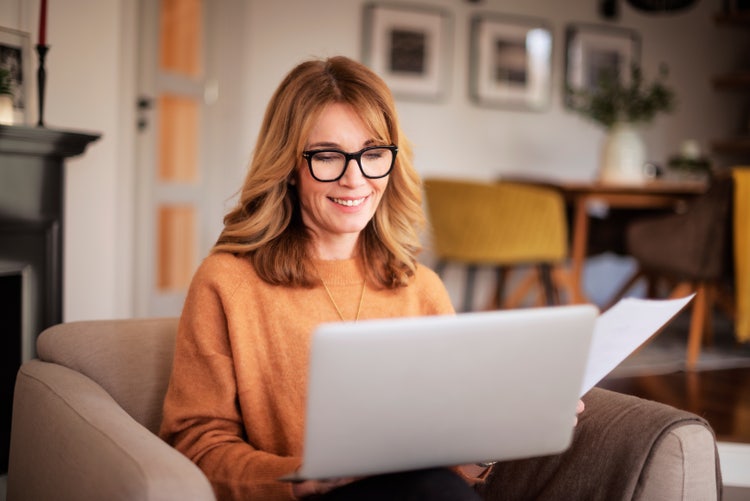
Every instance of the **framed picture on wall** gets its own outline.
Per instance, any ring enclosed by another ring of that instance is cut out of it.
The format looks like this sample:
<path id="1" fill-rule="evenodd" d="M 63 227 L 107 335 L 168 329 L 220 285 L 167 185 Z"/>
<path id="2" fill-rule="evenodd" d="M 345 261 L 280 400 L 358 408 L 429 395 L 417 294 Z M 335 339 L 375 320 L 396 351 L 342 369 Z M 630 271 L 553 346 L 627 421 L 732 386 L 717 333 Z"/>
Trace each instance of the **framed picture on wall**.
<path id="1" fill-rule="evenodd" d="M 451 49 L 449 37 L 451 18 L 445 10 L 424 6 L 395 5 L 375 3 L 365 5 L 363 18 L 364 22 L 362 51 L 364 62 L 384 79 L 396 97 L 414 99 L 437 100 L 445 96 Z"/>
<path id="2" fill-rule="evenodd" d="M 572 101 L 571 90 L 592 90 L 596 87 L 603 75 L 609 74 L 616 75 L 624 82 L 629 81 L 630 71 L 633 64 L 639 64 L 640 50 L 640 38 L 636 31 L 624 28 L 607 26 L 580 24 L 571 24 L 566 29 L 565 78 L 564 98 L 567 106 L 572 108 Z"/>
<path id="3" fill-rule="evenodd" d="M 551 29 L 541 20 L 530 18 L 484 14 L 478 14 L 472 18 L 471 24 L 470 63 L 470 95 L 475 102 L 482 105 L 517 108 L 532 110 L 543 110 L 548 106 L 550 99 L 551 65 L 553 38 Z"/>
<path id="4" fill-rule="evenodd" d="M 10 85 L 13 96 L 13 121 L 17 124 L 27 124 L 29 83 L 31 76 L 30 62 L 31 58 L 29 37 L 28 33 L 6 28 L 0 26 L 0 67 L 6 68 L 10 74 Z"/>

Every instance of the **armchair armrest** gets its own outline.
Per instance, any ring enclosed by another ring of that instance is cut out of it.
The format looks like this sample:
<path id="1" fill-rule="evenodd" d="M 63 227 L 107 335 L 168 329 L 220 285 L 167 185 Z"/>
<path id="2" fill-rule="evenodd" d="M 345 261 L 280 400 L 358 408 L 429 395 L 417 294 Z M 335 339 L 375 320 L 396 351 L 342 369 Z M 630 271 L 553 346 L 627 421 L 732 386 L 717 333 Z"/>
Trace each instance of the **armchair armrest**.
<path id="1" fill-rule="evenodd" d="M 545 500 L 570 499 L 645 500 L 677 499 L 701 501 L 720 499 L 722 485 L 719 461 L 714 434 L 708 423 L 697 415 L 655 402 L 594 387 L 583 399 L 586 405 L 575 431 L 571 446 L 563 454 L 498 463 L 494 467 L 482 489 L 486 500 L 526 499 Z"/>
<path id="2" fill-rule="evenodd" d="M 60 499 L 81 500 L 107 499 L 112 500 L 215 500 L 211 485 L 198 467 L 128 415 L 104 389 L 86 376 L 60 365 L 33 360 L 24 364 L 18 372 L 15 388 L 8 477 L 8 500 Z"/>

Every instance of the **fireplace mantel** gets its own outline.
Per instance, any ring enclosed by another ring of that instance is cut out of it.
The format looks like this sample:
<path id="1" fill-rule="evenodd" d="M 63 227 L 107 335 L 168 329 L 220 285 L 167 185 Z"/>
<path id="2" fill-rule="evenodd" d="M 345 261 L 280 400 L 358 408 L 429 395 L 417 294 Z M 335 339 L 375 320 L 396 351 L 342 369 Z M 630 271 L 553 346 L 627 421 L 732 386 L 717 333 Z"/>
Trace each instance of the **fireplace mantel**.
<path id="1" fill-rule="evenodd" d="M 99 138 L 101 134 L 96 134 L 38 127 L 12 126 L 0 125 L 0 151 L 3 155 L 12 154 L 66 158 L 82 154 L 88 145 Z"/>

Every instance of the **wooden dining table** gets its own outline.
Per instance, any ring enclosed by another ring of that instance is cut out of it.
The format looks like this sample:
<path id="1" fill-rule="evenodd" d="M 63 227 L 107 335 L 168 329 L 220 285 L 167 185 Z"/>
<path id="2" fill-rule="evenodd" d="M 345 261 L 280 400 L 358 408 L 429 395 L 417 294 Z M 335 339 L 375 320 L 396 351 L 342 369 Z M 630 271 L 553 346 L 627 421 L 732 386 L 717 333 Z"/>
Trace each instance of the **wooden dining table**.
<path id="1" fill-rule="evenodd" d="M 662 209 L 667 211 L 680 212 L 685 210 L 687 202 L 692 198 L 705 192 L 708 184 L 704 181 L 691 181 L 653 180 L 637 184 L 608 184 L 597 182 L 561 182 L 556 184 L 573 208 L 571 252 L 571 275 L 572 301 L 576 303 L 588 302 L 583 286 L 583 272 L 588 248 L 591 210 L 600 207 L 616 209 Z"/>
<path id="2" fill-rule="evenodd" d="M 708 183 L 702 180 L 675 180 L 659 178 L 638 183 L 626 184 L 603 183 L 596 181 L 579 181 L 527 179 L 514 180 L 554 187 L 562 193 L 567 203 L 572 209 L 571 231 L 570 268 L 569 283 L 572 303 L 584 303 L 589 302 L 583 288 L 583 271 L 588 251 L 590 232 L 590 218 L 593 211 L 612 209 L 630 209 L 634 210 L 655 209 L 671 212 L 679 212 L 685 210 L 688 201 L 706 191 Z"/>

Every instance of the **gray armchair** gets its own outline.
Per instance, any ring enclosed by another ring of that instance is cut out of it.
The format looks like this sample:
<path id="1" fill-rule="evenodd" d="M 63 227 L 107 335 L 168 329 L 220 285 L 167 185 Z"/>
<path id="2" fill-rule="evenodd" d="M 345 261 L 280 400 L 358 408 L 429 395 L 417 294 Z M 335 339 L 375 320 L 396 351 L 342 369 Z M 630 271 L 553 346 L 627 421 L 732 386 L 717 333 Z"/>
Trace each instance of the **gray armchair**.
<path id="1" fill-rule="evenodd" d="M 156 436 L 162 415 L 161 407 L 170 374 L 177 319 L 144 319 L 77 322 L 53 326 L 40 335 L 37 345 L 38 358 L 24 364 L 18 373 L 15 389 L 8 478 L 8 501 L 58 500 L 211 500 L 215 498 L 208 480 L 194 464 Z M 587 408 L 576 430 L 572 447 L 562 455 L 499 464 L 482 491 L 485 499 L 558 499 L 561 491 L 566 499 L 692 499 L 704 501 L 717 498 L 721 484 L 713 432 L 703 419 L 672 407 L 596 388 L 585 397 Z M 617 471 L 607 479 L 600 478 L 607 471 Z"/>

